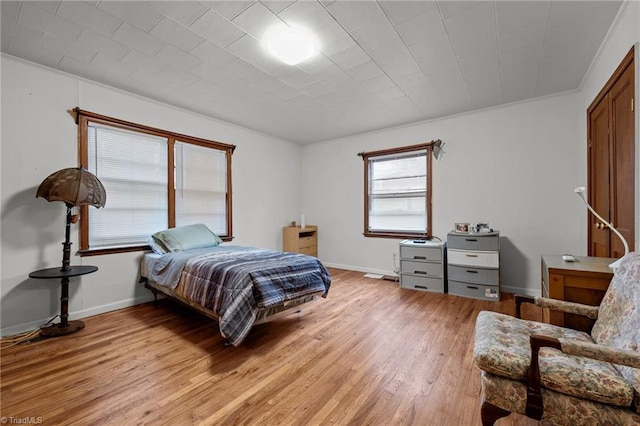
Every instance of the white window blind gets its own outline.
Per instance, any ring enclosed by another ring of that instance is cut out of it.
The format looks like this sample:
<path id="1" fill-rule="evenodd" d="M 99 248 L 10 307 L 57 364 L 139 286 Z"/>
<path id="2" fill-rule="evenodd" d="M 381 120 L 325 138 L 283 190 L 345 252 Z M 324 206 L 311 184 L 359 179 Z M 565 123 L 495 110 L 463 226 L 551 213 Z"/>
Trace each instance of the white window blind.
<path id="1" fill-rule="evenodd" d="M 176 210 L 176 226 L 180 226 L 195 223 L 204 223 L 215 233 L 220 236 L 228 236 L 226 215 L 227 173 L 227 158 L 225 150 L 218 150 L 181 142 L 176 142 L 175 146 L 176 186 L 175 202 Z"/>
<path id="2" fill-rule="evenodd" d="M 104 185 L 107 195 L 106 207 L 99 209 L 89 209 L 89 247 L 100 248 L 144 244 L 149 236 L 155 232 L 166 228 L 168 223 L 167 174 L 167 139 L 89 122 L 88 131 L 88 169 L 98 177 Z"/>
<path id="3" fill-rule="evenodd" d="M 427 172 L 426 149 L 404 153 L 369 157 L 369 192 L 368 197 L 369 231 L 376 232 L 410 232 L 427 233 Z"/>

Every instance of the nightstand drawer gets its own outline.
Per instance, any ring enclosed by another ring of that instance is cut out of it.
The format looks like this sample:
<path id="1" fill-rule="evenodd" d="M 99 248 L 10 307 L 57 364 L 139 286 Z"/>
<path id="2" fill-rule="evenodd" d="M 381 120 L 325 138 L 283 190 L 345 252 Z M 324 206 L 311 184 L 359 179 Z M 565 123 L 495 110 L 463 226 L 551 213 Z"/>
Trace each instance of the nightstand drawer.
<path id="1" fill-rule="evenodd" d="M 449 280 L 448 289 L 449 294 L 491 301 L 499 301 L 500 298 L 498 285 L 491 286 L 467 283 Z"/>
<path id="2" fill-rule="evenodd" d="M 444 293 L 444 281 L 440 278 L 433 278 L 408 274 L 401 274 L 400 287 L 409 289 L 433 292 Z"/>
<path id="3" fill-rule="evenodd" d="M 499 281 L 499 269 L 487 269 L 471 267 L 448 265 L 448 276 L 450 280 L 452 280 L 470 283 L 496 285 Z"/>
<path id="4" fill-rule="evenodd" d="M 439 247 L 416 247 L 404 246 L 400 245 L 400 258 L 403 259 L 417 260 L 428 261 L 433 261 L 437 262 L 442 261 L 442 249 Z"/>
<path id="5" fill-rule="evenodd" d="M 473 266 L 489 268 L 499 268 L 499 252 L 489 252 L 457 250 L 450 250 L 448 252 L 448 264 L 467 266 Z"/>
<path id="6" fill-rule="evenodd" d="M 400 263 L 401 269 L 401 273 L 406 273 L 416 275 L 439 277 L 443 276 L 442 275 L 442 271 L 443 267 L 441 263 L 433 263 L 413 261 L 405 260 L 401 260 Z"/>
<path id="7" fill-rule="evenodd" d="M 447 239 L 447 245 L 449 249 L 475 250 L 484 251 L 499 251 L 499 237 L 498 233 L 488 234 L 477 233 L 473 234 L 463 234 L 449 233 Z"/>

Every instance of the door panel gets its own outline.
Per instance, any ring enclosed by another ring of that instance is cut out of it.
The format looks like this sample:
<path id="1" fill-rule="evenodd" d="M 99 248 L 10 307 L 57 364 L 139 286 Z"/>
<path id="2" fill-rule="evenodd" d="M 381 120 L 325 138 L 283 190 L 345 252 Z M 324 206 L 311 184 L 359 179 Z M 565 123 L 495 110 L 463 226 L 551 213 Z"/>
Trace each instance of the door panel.
<path id="1" fill-rule="evenodd" d="M 590 173 L 588 192 L 589 204 L 605 219 L 609 220 L 609 170 L 610 166 L 609 157 L 609 133 L 608 129 L 609 115 L 609 107 L 608 96 L 605 96 L 601 101 L 591 112 L 589 117 L 590 129 L 589 161 Z M 600 221 L 588 211 L 589 256 L 609 257 L 609 228 L 602 229 Z"/>

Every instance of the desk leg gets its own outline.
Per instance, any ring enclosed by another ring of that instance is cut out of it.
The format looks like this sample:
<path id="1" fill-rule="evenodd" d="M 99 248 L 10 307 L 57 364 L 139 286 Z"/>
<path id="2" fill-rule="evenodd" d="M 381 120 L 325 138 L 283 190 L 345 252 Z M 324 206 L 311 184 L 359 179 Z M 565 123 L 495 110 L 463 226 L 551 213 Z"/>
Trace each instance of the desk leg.
<path id="1" fill-rule="evenodd" d="M 56 337 L 71 334 L 84 328 L 84 323 L 78 320 L 74 321 L 68 321 L 69 280 L 69 277 L 61 277 L 61 311 L 60 315 L 61 321 L 59 324 L 54 324 L 41 329 L 41 334 L 48 337 Z"/>

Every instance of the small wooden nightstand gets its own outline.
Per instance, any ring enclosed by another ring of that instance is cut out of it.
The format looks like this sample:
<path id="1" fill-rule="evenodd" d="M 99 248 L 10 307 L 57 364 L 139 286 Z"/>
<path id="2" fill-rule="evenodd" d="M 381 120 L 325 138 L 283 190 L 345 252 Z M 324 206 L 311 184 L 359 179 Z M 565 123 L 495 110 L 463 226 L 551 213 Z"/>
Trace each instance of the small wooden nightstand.
<path id="1" fill-rule="evenodd" d="M 596 306 L 599 305 L 607 290 L 613 274 L 608 265 L 617 259 L 611 258 L 589 257 L 575 256 L 575 262 L 567 262 L 562 260 L 562 255 L 542 255 L 541 259 L 542 269 L 542 296 L 562 300 Z M 593 325 L 594 321 L 585 317 L 544 309 L 543 314 L 543 320 L 549 323 L 589 332 Z"/>

